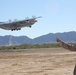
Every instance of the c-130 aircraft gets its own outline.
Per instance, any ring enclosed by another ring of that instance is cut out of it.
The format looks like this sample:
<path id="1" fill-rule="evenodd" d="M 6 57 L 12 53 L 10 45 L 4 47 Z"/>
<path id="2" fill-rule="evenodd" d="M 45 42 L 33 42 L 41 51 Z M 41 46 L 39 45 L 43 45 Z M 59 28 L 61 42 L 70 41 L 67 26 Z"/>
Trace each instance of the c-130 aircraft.
<path id="1" fill-rule="evenodd" d="M 37 17 L 33 17 L 28 19 L 22 20 L 16 21 L 18 20 L 13 21 L 9 20 L 9 22 L 0 22 L 0 28 L 7 30 L 12 30 L 10 31 L 17 30 L 21 30 L 21 28 L 26 27 L 31 27 L 36 21 L 37 23 L 37 18 L 41 18 L 41 16 Z"/>

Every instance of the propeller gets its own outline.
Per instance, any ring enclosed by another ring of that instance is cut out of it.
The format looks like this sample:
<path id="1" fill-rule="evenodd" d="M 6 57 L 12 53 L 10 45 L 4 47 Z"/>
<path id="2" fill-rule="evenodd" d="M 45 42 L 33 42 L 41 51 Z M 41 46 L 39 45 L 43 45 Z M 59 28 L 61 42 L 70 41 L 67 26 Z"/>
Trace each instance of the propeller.
<path id="1" fill-rule="evenodd" d="M 36 17 L 38 18 L 42 18 L 42 16 L 38 16 L 40 17 Z"/>
<path id="2" fill-rule="evenodd" d="M 14 19 L 14 21 L 17 21 L 17 19 Z"/>
<path id="3" fill-rule="evenodd" d="M 42 18 L 42 16 L 37 17 L 33 16 L 31 16 L 35 19 L 38 18 Z"/>
<path id="4" fill-rule="evenodd" d="M 30 18 L 28 17 L 25 18 L 26 20 Z"/>
<path id="5" fill-rule="evenodd" d="M 35 19 L 37 17 L 33 16 L 31 17 Z"/>
<path id="6" fill-rule="evenodd" d="M 9 22 L 11 22 L 11 19 L 9 19 Z"/>

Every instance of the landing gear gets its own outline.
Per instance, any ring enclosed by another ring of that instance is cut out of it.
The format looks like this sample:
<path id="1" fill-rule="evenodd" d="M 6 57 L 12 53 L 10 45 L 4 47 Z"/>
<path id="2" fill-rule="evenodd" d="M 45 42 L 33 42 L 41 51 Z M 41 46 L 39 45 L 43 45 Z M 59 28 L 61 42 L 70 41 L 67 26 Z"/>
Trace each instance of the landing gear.
<path id="1" fill-rule="evenodd" d="M 17 31 L 22 29 L 20 28 L 15 30 L 17 30 Z"/>
<path id="2" fill-rule="evenodd" d="M 30 28 L 32 27 L 30 26 L 29 26 Z"/>
<path id="3" fill-rule="evenodd" d="M 13 31 L 17 30 L 17 31 L 22 29 L 20 28 L 16 28 L 18 29 L 11 29 L 11 31 Z"/>

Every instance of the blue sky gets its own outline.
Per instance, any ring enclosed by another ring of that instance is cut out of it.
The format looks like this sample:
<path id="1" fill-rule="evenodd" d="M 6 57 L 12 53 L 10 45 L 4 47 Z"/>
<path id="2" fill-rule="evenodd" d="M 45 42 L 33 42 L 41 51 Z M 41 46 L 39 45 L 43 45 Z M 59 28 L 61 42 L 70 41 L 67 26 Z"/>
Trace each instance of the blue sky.
<path id="1" fill-rule="evenodd" d="M 0 0 L 0 21 L 9 21 L 9 19 L 13 20 L 15 19 L 19 20 L 24 19 L 28 17 L 31 18 L 33 16 L 42 16 L 42 18 L 38 19 L 38 22 L 33 25 L 32 28 L 27 27 L 23 28 L 19 31 L 9 31 L 1 29 L 0 30 L 0 36 L 9 35 L 19 36 L 23 36 L 23 35 L 27 36 L 31 38 L 33 38 L 43 35 L 50 33 L 54 33 L 61 32 L 61 33 L 63 32 L 76 31 L 76 0 Z"/>

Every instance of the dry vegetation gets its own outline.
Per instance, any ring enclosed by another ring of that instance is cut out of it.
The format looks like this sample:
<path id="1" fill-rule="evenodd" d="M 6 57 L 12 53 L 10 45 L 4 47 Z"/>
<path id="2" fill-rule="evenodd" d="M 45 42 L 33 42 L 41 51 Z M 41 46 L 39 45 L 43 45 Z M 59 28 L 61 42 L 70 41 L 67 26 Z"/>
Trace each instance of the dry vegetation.
<path id="1" fill-rule="evenodd" d="M 17 49 L 25 49 L 38 48 L 55 48 L 60 47 L 60 45 L 55 43 L 51 44 L 30 44 L 20 45 L 16 46 L 18 45 L 14 46 L 2 46 L 1 45 L 0 50 L 4 50 Z"/>

